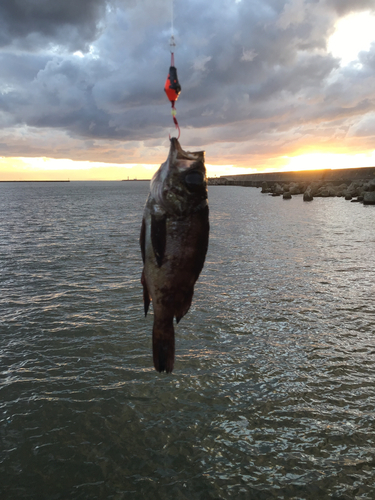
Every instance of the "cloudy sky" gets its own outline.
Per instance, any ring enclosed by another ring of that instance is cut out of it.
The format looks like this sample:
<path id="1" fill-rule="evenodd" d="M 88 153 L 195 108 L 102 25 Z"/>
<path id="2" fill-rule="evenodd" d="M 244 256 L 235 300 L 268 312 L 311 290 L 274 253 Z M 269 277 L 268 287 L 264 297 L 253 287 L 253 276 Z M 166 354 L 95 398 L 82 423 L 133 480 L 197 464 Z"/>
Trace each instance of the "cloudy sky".
<path id="1" fill-rule="evenodd" d="M 183 149 L 205 149 L 210 175 L 275 170 L 375 165 L 375 0 L 173 0 L 158 0 L 8 0 L 0 3 L 0 179 L 101 179 L 150 178 L 157 164 L 165 160 L 169 145 L 169 134 L 175 134 L 168 101 L 163 90 L 170 63 L 169 41 L 173 14 L 176 43 L 175 60 L 182 91 L 176 104 Z"/>

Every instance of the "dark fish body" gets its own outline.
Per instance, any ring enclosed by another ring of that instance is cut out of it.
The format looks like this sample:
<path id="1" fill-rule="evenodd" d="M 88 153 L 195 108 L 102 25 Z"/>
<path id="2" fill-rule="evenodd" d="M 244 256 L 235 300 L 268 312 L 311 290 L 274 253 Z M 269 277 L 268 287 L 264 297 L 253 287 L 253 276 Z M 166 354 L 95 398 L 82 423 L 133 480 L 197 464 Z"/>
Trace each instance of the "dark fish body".
<path id="1" fill-rule="evenodd" d="M 189 311 L 194 291 L 194 285 L 203 267 L 208 245 L 209 223 L 208 217 L 207 182 L 203 151 L 192 153 L 183 151 L 177 139 L 172 138 L 168 159 L 157 171 L 151 181 L 149 194 L 144 211 L 141 231 L 140 242 L 144 266 L 142 274 L 143 292 L 145 315 L 152 299 L 154 314 L 153 337 L 153 358 L 155 369 L 160 372 L 172 372 L 174 363 L 175 342 L 173 320 L 179 321 Z"/>

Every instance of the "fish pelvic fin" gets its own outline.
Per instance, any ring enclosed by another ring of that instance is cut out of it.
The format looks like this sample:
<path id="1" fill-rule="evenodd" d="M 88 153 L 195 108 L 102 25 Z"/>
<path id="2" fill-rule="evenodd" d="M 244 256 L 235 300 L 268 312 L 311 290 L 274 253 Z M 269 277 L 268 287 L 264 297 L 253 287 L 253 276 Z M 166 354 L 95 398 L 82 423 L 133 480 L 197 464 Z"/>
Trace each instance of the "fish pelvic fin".
<path id="1" fill-rule="evenodd" d="M 176 305 L 175 316 L 177 324 L 179 323 L 182 318 L 186 315 L 190 308 L 192 301 L 194 290 L 193 286 L 191 289 L 187 289 L 189 290 L 183 292 L 181 291 L 176 301 L 179 305 Z"/>
<path id="2" fill-rule="evenodd" d="M 155 318 L 153 329 L 153 360 L 155 369 L 159 372 L 171 373 L 173 371 L 175 351 L 175 340 L 173 322 L 173 317 L 163 321 L 157 321 Z"/>

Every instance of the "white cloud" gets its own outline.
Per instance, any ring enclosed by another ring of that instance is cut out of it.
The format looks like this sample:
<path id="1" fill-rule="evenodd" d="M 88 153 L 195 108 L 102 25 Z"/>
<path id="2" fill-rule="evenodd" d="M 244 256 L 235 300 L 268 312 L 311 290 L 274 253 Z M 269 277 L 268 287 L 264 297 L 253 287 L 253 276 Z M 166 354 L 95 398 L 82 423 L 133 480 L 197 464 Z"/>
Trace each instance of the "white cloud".
<path id="1" fill-rule="evenodd" d="M 202 56 L 204 55 L 200 56 L 196 59 L 194 60 L 193 67 L 194 71 L 205 71 L 206 69 L 206 64 L 213 58 L 210 56 Z"/>
<path id="2" fill-rule="evenodd" d="M 244 61 L 249 62 L 253 61 L 258 54 L 257 53 L 254 49 L 250 49 L 246 50 L 243 48 L 242 56 L 241 57 L 241 61 Z"/>
<path id="3" fill-rule="evenodd" d="M 287 29 L 291 25 L 295 24 L 299 24 L 303 22 L 305 18 L 305 7 L 304 0 L 291 0 L 285 4 L 284 9 L 277 22 L 277 26 L 278 26 L 282 29 Z"/>

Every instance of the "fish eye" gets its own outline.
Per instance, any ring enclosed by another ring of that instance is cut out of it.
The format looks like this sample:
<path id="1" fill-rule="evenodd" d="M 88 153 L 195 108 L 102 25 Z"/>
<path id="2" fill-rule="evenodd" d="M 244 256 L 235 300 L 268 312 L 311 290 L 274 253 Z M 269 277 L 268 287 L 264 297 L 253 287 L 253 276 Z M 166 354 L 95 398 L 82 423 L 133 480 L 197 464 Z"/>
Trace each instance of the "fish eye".
<path id="1" fill-rule="evenodd" d="M 202 173 L 198 171 L 191 171 L 186 174 L 184 180 L 188 188 L 190 187 L 192 188 L 197 187 L 203 184 L 204 182 L 204 177 Z"/>

